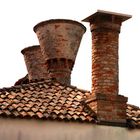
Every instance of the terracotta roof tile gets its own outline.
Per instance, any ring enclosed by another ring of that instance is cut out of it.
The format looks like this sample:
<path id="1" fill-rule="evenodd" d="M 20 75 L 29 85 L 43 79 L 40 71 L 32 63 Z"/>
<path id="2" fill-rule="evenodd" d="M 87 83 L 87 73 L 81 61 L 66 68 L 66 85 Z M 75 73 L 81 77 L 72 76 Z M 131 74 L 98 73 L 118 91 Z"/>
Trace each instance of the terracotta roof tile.
<path id="1" fill-rule="evenodd" d="M 133 128 L 137 128 L 136 127 L 140 128 L 140 108 L 136 106 L 132 105 L 128 105 L 127 107 L 126 114 L 127 112 L 127 117 L 128 125 Z"/>
<path id="2" fill-rule="evenodd" d="M 66 86 L 59 83 L 55 81 L 45 80 L 47 81 L 42 81 L 38 82 L 19 85 L 8 88 L 6 88 L 0 89 L 0 116 L 15 117 L 26 118 L 26 117 L 30 118 L 47 119 L 67 120 L 92 122 L 96 122 L 96 113 L 82 103 L 83 99 L 84 99 L 91 94 L 89 91 L 79 89 L 73 86 Z M 127 118 L 128 126 L 133 128 L 138 127 L 136 128 L 140 128 L 140 108 L 137 107 L 132 105 L 128 105 L 126 110 L 127 114 Z"/>
<path id="3" fill-rule="evenodd" d="M 34 83 L 25 84 L 14 86 L 13 87 L 0 89 L 0 115 L 8 116 L 25 118 L 26 117 L 44 119 L 48 119 L 69 120 L 77 120 L 86 121 L 90 122 L 95 121 L 94 117 L 84 112 L 83 106 L 80 102 L 83 97 L 85 98 L 86 96 L 85 92 L 88 92 L 87 94 L 91 94 L 88 91 L 84 91 L 72 86 L 65 86 L 53 81 L 47 80 L 46 81 L 42 81 Z"/>

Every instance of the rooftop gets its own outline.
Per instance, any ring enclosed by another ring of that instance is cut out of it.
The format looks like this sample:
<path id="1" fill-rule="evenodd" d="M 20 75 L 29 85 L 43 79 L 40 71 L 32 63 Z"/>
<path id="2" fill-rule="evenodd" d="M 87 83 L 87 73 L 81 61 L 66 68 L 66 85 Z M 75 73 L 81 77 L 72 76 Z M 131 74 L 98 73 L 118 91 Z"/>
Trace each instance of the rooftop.
<path id="1" fill-rule="evenodd" d="M 31 83 L 18 85 L 13 87 L 0 89 L 0 117 L 9 117 L 16 118 L 35 119 L 53 120 L 64 121 L 74 121 L 87 122 L 95 124 L 98 123 L 98 119 L 95 112 L 85 104 L 83 104 L 83 100 L 87 99 L 91 94 L 89 91 L 78 89 L 77 87 L 71 86 L 67 86 L 59 83 L 54 80 L 43 80 L 45 81 L 40 81 Z M 133 128 L 140 128 L 140 108 L 137 107 L 132 105 L 127 105 L 127 126 Z"/>

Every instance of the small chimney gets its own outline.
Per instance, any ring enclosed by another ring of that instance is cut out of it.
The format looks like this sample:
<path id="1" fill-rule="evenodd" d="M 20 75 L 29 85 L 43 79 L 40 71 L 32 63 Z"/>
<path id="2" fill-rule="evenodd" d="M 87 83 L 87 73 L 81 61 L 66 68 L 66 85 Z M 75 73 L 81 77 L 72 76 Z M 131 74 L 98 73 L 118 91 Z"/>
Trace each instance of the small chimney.
<path id="1" fill-rule="evenodd" d="M 90 16 L 83 20 L 83 21 L 88 22 L 90 23 L 90 27 L 92 35 L 92 88 L 93 102 L 89 104 L 92 106 L 92 107 L 97 113 L 99 119 L 103 122 L 112 122 L 125 123 L 126 119 L 126 106 L 127 98 L 118 94 L 119 92 L 118 83 L 119 79 L 118 72 L 118 42 L 120 30 L 122 22 L 132 17 L 131 16 L 117 13 L 99 10 L 96 13 Z"/>
<path id="2" fill-rule="evenodd" d="M 34 30 L 38 37 L 42 53 L 45 59 L 45 63 L 47 64 L 47 69 L 51 78 L 53 78 L 64 84 L 70 85 L 71 73 L 71 72 L 75 62 L 76 57 L 80 44 L 82 37 L 86 30 L 85 26 L 80 23 L 76 21 L 63 19 L 54 19 L 52 20 L 44 21 L 38 24 L 34 27 Z"/>
<path id="3" fill-rule="evenodd" d="M 48 79 L 47 64 L 46 66 L 45 61 L 42 55 L 41 50 L 39 45 L 34 45 L 36 46 L 31 46 L 26 48 L 21 51 L 21 52 L 24 56 L 25 61 L 28 73 L 29 82 L 30 81 L 45 79 Z"/>

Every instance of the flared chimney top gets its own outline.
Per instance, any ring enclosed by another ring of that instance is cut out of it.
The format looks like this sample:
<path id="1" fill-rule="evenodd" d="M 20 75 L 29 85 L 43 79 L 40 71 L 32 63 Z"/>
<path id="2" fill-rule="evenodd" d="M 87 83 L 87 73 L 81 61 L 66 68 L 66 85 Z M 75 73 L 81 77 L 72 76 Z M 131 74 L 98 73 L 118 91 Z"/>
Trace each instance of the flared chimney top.
<path id="1" fill-rule="evenodd" d="M 26 48 L 24 48 L 21 52 L 24 56 L 24 58 L 26 66 L 28 73 L 28 78 L 30 82 L 32 81 L 45 79 L 49 79 L 49 75 L 47 71 L 47 64 L 46 66 L 45 61 L 41 52 L 40 45 L 33 45 L 35 46 L 30 46 Z"/>
<path id="2" fill-rule="evenodd" d="M 36 34 L 38 38 L 42 54 L 47 65 L 47 70 L 50 77 L 64 84 L 65 84 L 69 85 L 71 80 L 71 72 L 73 68 L 75 61 L 82 37 L 86 30 L 86 27 L 80 23 L 76 21 L 65 19 L 51 19 L 53 20 L 49 20 L 38 23 L 33 29 Z"/>
<path id="3" fill-rule="evenodd" d="M 51 19 L 49 20 L 43 21 L 37 24 L 33 27 L 33 31 L 36 32 L 38 28 L 38 27 L 42 26 L 46 24 L 50 24 L 53 23 L 51 24 L 56 23 L 64 23 L 77 24 L 77 25 L 82 27 L 84 31 L 85 30 L 86 32 L 86 27 L 84 25 L 77 21 L 68 19 Z"/>

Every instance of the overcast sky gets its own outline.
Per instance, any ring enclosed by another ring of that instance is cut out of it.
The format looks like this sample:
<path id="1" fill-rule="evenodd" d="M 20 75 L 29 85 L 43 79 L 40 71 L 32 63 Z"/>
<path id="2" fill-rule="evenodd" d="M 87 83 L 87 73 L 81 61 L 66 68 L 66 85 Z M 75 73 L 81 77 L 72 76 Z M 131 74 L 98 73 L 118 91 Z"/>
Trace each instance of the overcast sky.
<path id="1" fill-rule="evenodd" d="M 140 106 L 140 42 L 140 17 L 139 15 L 140 11 L 139 0 L 75 0 L 13 0 L 1 0 L 0 3 L 0 88 L 12 86 L 18 79 L 26 75 L 27 72 L 22 54 L 20 52 L 23 48 L 34 45 L 39 44 L 36 35 L 33 31 L 33 27 L 39 22 L 45 20 L 60 18 L 76 20 L 80 22 L 83 19 L 97 11 L 97 9 L 128 14 L 132 15 L 133 17 L 127 21 L 123 23 L 120 35 L 119 46 L 119 68 L 120 66 L 119 75 L 119 83 L 120 87 L 119 94 L 121 94 L 129 97 L 129 103 Z M 87 28 L 87 32 L 84 34 L 73 71 L 72 76 L 72 84 L 80 88 L 90 90 L 91 88 L 91 35 L 88 23 L 83 23 Z"/>

